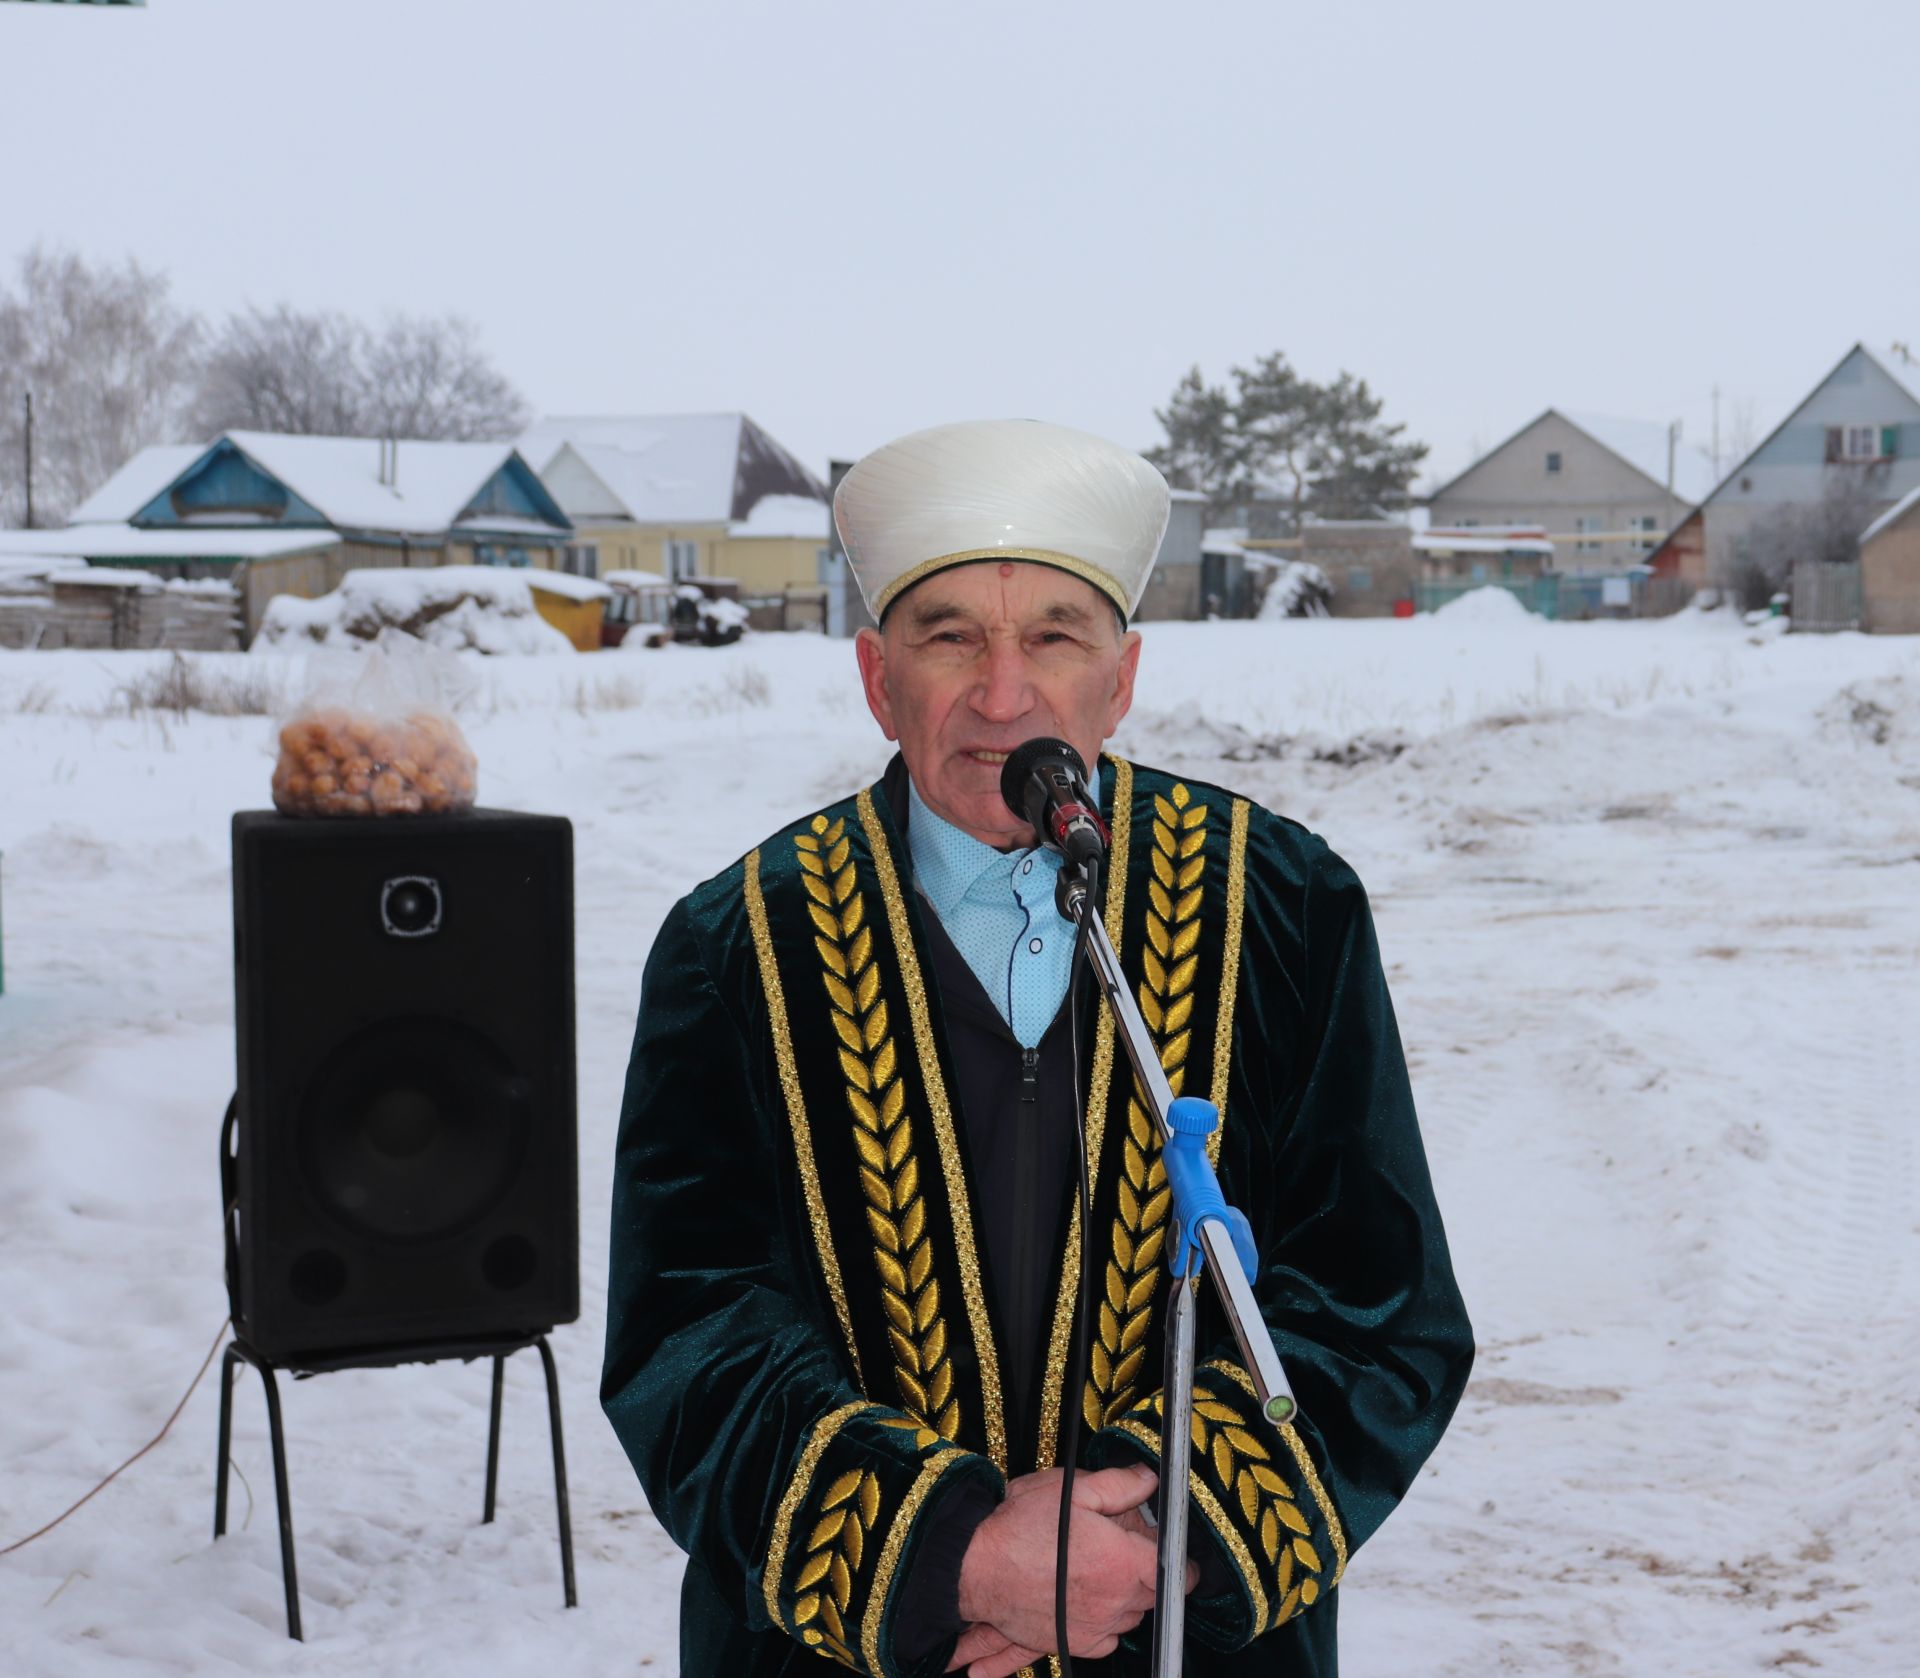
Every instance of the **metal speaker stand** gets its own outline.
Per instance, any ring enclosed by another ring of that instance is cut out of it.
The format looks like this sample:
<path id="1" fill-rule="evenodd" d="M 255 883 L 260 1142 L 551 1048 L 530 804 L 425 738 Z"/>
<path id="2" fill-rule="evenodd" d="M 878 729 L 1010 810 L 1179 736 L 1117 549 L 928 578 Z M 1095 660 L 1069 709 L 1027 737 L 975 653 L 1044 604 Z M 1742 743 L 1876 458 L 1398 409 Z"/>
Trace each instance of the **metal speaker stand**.
<path id="1" fill-rule="evenodd" d="M 260 1371 L 266 1396 L 289 1638 L 303 1641 L 283 1425 L 276 1370 L 291 1372 L 296 1379 L 351 1368 L 389 1367 L 455 1358 L 467 1361 L 490 1356 L 492 1363 L 490 1416 L 482 1523 L 492 1522 L 495 1511 L 505 1358 L 530 1346 L 540 1353 L 547 1393 L 565 1605 L 573 1609 L 577 1601 L 557 1369 L 544 1333 L 317 1354 L 300 1358 L 269 1358 L 239 1337 L 228 1344 L 222 1364 L 213 1538 L 226 1534 L 233 1385 L 239 1363 L 246 1362 Z"/>

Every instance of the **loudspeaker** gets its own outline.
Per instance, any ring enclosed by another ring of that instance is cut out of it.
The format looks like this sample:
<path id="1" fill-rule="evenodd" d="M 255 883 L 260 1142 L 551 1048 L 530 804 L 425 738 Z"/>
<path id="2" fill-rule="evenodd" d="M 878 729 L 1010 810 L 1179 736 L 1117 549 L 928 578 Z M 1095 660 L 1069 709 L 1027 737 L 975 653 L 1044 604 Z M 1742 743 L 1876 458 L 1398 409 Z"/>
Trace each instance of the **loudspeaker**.
<path id="1" fill-rule="evenodd" d="M 577 1318 L 579 1294 L 571 824 L 561 818 L 477 809 L 457 816 L 309 819 L 243 811 L 232 824 L 238 1080 L 228 1194 L 229 1284 L 237 1334 L 268 1357 L 535 1333 Z"/>

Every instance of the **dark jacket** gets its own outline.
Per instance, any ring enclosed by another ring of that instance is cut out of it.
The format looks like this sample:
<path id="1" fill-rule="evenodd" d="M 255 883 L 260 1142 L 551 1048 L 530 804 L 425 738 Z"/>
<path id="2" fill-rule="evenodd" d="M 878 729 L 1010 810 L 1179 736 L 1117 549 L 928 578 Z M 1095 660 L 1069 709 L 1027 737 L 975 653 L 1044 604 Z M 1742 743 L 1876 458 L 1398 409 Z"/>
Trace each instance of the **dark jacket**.
<path id="1" fill-rule="evenodd" d="M 1152 1134 L 1108 1024 L 1080 999 L 1096 1310 L 1087 1388 L 1065 1392 L 1063 1350 L 1080 1267 L 1068 1230 L 1073 1057 L 1049 1034 L 1025 1103 L 1027 1063 L 914 894 L 894 789 L 884 784 L 782 831 L 670 913 L 648 964 L 617 1152 L 604 1402 L 663 1526 L 690 1553 L 680 1621 L 687 1674 L 825 1672 L 824 1655 L 864 1671 L 929 1674 L 944 1668 L 951 1640 L 919 1648 L 929 1582 L 958 1560 L 935 1553 L 1017 1475 L 1052 1462 L 1068 1404 L 1084 1414 L 1082 1464 L 1155 1457 L 1167 1198 Z M 1297 1425 L 1262 1420 L 1223 1324 L 1203 1294 L 1193 1486 L 1196 1534 L 1224 1590 L 1189 1604 L 1189 1674 L 1332 1674 L 1334 1590 L 1349 1555 L 1384 1520 L 1443 1431 L 1471 1365 L 1471 1335 L 1451 1273 L 1365 897 L 1352 873 L 1313 835 L 1226 792 L 1106 759 L 1100 779 L 1119 858 L 1102 907 L 1173 1084 L 1222 1108 L 1218 1166 L 1228 1197 L 1249 1213 L 1261 1254 L 1255 1291 L 1303 1409 Z M 1143 1650 L 1077 1669 L 1144 1674 Z"/>

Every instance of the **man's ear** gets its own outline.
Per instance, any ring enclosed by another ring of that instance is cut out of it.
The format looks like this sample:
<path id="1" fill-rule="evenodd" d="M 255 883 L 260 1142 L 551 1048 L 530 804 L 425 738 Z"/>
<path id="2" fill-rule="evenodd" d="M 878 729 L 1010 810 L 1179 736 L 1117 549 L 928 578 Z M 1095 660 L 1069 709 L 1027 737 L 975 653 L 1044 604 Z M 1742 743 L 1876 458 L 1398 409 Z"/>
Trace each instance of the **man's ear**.
<path id="1" fill-rule="evenodd" d="M 862 627 L 855 636 L 855 650 L 865 696 L 871 712 L 887 740 L 896 743 L 898 736 L 894 725 L 891 698 L 888 690 L 886 656 L 883 638 L 875 628 Z"/>
<path id="2" fill-rule="evenodd" d="M 1128 714 L 1132 703 L 1135 679 L 1141 651 L 1141 637 L 1137 631 L 1127 630 L 1121 638 L 1121 649 L 1114 692 L 1104 733 L 1110 737 L 1122 719 Z"/>

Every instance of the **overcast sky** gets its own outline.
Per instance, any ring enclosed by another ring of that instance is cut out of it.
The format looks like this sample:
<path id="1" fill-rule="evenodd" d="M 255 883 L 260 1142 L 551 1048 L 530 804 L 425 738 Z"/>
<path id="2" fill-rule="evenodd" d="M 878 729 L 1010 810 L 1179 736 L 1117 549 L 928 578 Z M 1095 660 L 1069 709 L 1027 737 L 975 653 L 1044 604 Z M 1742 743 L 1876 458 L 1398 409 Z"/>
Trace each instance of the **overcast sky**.
<path id="1" fill-rule="evenodd" d="M 1153 412 L 1190 364 L 1216 378 L 1274 348 L 1311 376 L 1363 375 L 1448 475 L 1549 405 L 1685 424 L 1688 443 L 1708 442 L 1713 387 L 1768 429 L 1852 343 L 1920 342 L 1920 4 L 1231 4 L 950 0 L 946 4 L 608 0 L 153 0 L 145 11 L 0 2 L 0 270 L 38 240 L 165 269 L 180 301 L 213 314 L 247 302 L 470 315 L 503 368 L 543 413 L 746 410 L 817 468 L 927 423 L 1003 414 L 1050 418 L 1147 446 L 1159 436 Z"/>

